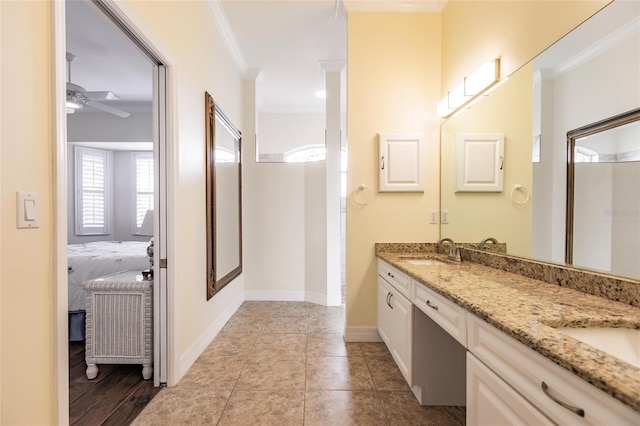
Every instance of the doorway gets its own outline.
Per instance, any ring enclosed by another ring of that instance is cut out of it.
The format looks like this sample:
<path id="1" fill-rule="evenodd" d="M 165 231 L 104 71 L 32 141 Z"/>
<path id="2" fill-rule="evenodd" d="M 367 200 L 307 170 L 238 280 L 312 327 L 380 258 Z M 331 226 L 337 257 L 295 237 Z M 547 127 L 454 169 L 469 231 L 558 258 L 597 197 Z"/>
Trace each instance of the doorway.
<path id="1" fill-rule="evenodd" d="M 56 2 L 56 61 L 57 89 L 64 85 L 65 91 L 58 90 L 57 105 L 62 105 L 60 93 L 66 93 L 67 108 L 57 110 L 58 142 L 58 225 L 58 274 L 59 414 L 60 424 L 69 422 L 69 368 L 65 368 L 71 356 L 66 338 L 72 334 L 65 321 L 59 319 L 70 310 L 82 311 L 82 306 L 72 306 L 76 299 L 70 284 L 71 274 L 86 278 L 80 270 L 70 270 L 69 244 L 108 243 L 113 246 L 136 243 L 144 248 L 144 264 L 128 266 L 124 269 L 139 270 L 150 267 L 147 252 L 151 236 L 154 240 L 153 319 L 153 386 L 158 387 L 167 383 L 168 362 L 167 271 L 165 267 L 167 254 L 167 107 L 167 70 L 156 48 L 140 40 L 147 40 L 111 0 Z M 82 186 L 81 176 L 94 178 L 104 172 L 112 177 L 105 180 L 102 197 L 91 192 L 101 187 Z M 104 275 L 112 272 L 93 265 L 88 267 L 92 274 Z M 107 168 L 95 167 L 95 158 L 104 158 Z M 144 231 L 146 224 L 145 216 L 153 218 L 150 230 Z M 114 48 L 125 60 L 119 64 L 113 52 Z M 68 274 L 62 275 L 62 263 Z M 69 100 L 80 105 L 70 106 Z"/>

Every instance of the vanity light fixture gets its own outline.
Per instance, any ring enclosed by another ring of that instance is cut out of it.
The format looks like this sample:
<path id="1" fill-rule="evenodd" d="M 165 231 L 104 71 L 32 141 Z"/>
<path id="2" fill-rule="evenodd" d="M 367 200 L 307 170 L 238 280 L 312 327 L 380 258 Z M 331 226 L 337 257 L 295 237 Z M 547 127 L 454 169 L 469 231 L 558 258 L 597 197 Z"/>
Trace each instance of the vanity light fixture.
<path id="1" fill-rule="evenodd" d="M 450 116 L 457 111 L 471 102 L 500 80 L 500 58 L 486 62 L 469 76 L 464 78 L 463 82 L 457 86 L 444 97 L 437 105 L 437 115 L 445 118 Z"/>

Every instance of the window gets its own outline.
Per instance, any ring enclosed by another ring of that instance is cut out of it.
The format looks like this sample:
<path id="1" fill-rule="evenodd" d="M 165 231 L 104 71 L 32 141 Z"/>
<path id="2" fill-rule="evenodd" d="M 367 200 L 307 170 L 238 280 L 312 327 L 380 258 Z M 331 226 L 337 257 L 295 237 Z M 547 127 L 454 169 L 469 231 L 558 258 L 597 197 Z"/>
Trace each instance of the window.
<path id="1" fill-rule="evenodd" d="M 313 145 L 308 145 L 298 148 L 293 149 L 289 151 L 284 154 L 284 162 L 307 162 L 322 161 L 326 159 L 326 149 L 325 145 L 315 144 Z"/>
<path id="2" fill-rule="evenodd" d="M 152 152 L 137 152 L 132 155 L 135 176 L 134 189 L 134 234 L 138 234 L 147 210 L 152 210 L 154 207 L 154 164 Z"/>
<path id="3" fill-rule="evenodd" d="M 109 186 L 111 155 L 109 151 L 76 146 L 75 153 L 76 214 L 75 219 L 76 235 L 109 235 L 109 213 L 110 209 Z"/>

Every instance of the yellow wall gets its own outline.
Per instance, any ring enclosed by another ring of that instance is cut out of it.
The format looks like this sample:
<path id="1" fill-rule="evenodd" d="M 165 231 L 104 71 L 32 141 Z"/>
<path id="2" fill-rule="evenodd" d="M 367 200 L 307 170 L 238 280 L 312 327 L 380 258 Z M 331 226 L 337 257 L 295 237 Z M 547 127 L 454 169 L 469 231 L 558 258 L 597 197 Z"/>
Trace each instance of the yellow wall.
<path id="1" fill-rule="evenodd" d="M 0 331 L 2 339 L 0 355 L 1 395 L 2 395 L 0 424 L 55 424 L 56 385 L 55 368 L 54 260 L 53 245 L 54 234 L 52 189 L 53 183 L 54 139 L 52 129 L 52 3 L 43 1 L 1 1 L 0 6 L 1 96 L 0 153 L 1 252 L 0 279 Z M 40 227 L 36 229 L 16 229 L 16 194 L 18 190 L 39 192 L 40 198 Z"/>
<path id="2" fill-rule="evenodd" d="M 428 225 L 428 210 L 440 207 L 432 198 L 439 196 L 439 177 L 433 174 L 440 166 L 430 159 L 438 156 L 439 134 L 433 139 L 436 103 L 446 91 L 454 87 L 467 75 L 488 59 L 501 57 L 502 76 L 508 76 L 554 42 L 607 4 L 609 0 L 580 1 L 450 0 L 441 14 L 399 13 L 349 13 L 348 34 L 348 145 L 349 158 L 348 193 L 364 182 L 375 191 L 369 206 L 358 208 L 349 202 L 347 213 L 347 326 L 374 326 L 376 322 L 375 307 L 375 260 L 372 244 L 377 241 L 436 241 L 440 234 L 434 225 Z M 406 194 L 379 194 L 375 192 L 377 181 L 377 154 L 376 133 L 392 131 L 426 131 L 429 147 L 427 173 L 427 191 L 423 197 Z M 435 34 L 436 28 L 441 28 L 441 34 Z M 443 235 L 449 231 L 443 226 Z"/>
<path id="3" fill-rule="evenodd" d="M 56 143 L 53 127 L 54 22 L 52 1 L 0 1 L 1 51 L 0 200 L 1 204 L 0 277 L 0 391 L 2 396 L 0 424 L 57 425 L 56 328 L 55 275 L 54 168 Z M 171 194 L 170 213 L 176 222 L 174 246 L 177 255 L 168 261 L 178 277 L 173 284 L 177 297 L 174 315 L 177 323 L 175 352 L 170 355 L 175 366 L 184 365 L 194 347 L 220 318 L 222 312 L 243 296 L 243 276 L 237 279 L 209 302 L 205 300 L 204 90 L 209 92 L 238 127 L 242 126 L 242 79 L 223 44 L 203 1 L 132 1 L 122 6 L 134 13 L 175 62 L 173 71 L 175 118 L 173 125 L 175 145 L 170 148 L 170 156 L 176 160 L 171 175 L 175 191 Z M 16 190 L 38 191 L 40 195 L 41 221 L 39 229 L 16 230 Z"/>
<path id="4" fill-rule="evenodd" d="M 443 10 L 442 57 L 442 95 L 453 88 L 485 61 L 496 58 L 501 58 L 502 76 L 508 76 L 564 35 L 605 6 L 611 0 L 573 0 L 555 1 L 533 0 L 499 0 L 495 1 L 475 0 L 449 0 Z"/>
<path id="5" fill-rule="evenodd" d="M 484 238 L 492 236 L 502 243 L 506 242 L 509 253 L 522 256 L 531 256 L 532 206 L 530 202 L 523 206 L 517 206 L 511 203 L 510 193 L 515 184 L 519 184 L 532 191 L 532 156 L 533 78 L 533 64 L 531 63 L 521 69 L 488 96 L 482 99 L 469 109 L 443 123 L 441 139 L 441 209 L 449 211 L 449 223 L 441 225 L 442 237 L 451 237 L 454 241 L 479 242 Z M 469 192 L 454 192 L 456 143 L 457 133 L 503 133 L 505 138 L 505 152 L 503 181 L 504 191 L 497 193 Z M 522 201 L 522 193 L 514 193 L 515 201 Z"/>
<path id="6" fill-rule="evenodd" d="M 174 179 L 175 190 L 170 205 L 176 226 L 173 245 L 176 249 L 175 258 L 170 260 L 177 278 L 173 284 L 178 287 L 175 313 L 177 327 L 175 335 L 177 345 L 174 362 L 184 365 L 187 360 L 189 351 L 208 330 L 224 310 L 229 308 L 244 292 L 244 276 L 240 276 L 209 301 L 205 299 L 206 277 L 205 201 L 204 94 L 207 90 L 237 128 L 242 129 L 242 79 L 223 43 L 204 1 L 130 1 L 130 6 L 157 37 L 158 41 L 169 51 L 176 63 L 173 69 L 176 86 L 173 94 L 176 101 L 177 146 L 172 154 L 177 157 Z"/>
<path id="7" fill-rule="evenodd" d="M 439 121 L 435 115 L 440 89 L 440 14 L 421 13 L 350 13 L 348 20 L 348 183 L 347 190 L 350 194 L 361 184 L 365 184 L 372 189 L 371 202 L 362 208 L 349 201 L 347 208 L 347 326 L 371 326 L 376 324 L 376 268 L 373 243 L 401 241 L 410 242 L 438 240 L 438 225 L 428 225 L 428 211 L 439 207 Z M 377 134 L 386 132 L 418 132 L 426 135 L 427 147 L 426 187 L 424 193 L 378 193 L 378 147 Z"/>

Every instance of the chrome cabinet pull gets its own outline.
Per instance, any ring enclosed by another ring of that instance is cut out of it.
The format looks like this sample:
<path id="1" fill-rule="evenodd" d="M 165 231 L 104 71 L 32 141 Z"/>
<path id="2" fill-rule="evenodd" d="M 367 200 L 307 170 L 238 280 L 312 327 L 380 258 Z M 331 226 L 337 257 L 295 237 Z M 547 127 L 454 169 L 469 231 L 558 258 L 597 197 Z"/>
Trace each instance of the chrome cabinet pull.
<path id="1" fill-rule="evenodd" d="M 385 166 L 384 160 L 384 156 L 381 156 L 381 169 L 384 170 Z"/>
<path id="2" fill-rule="evenodd" d="M 569 405 L 561 401 L 555 397 L 551 394 L 546 383 L 542 380 L 541 385 L 543 393 L 556 403 L 582 417 L 586 416 L 585 415 L 585 411 L 583 409 Z"/>
<path id="3" fill-rule="evenodd" d="M 390 305 L 390 301 L 389 301 L 391 293 L 389 291 L 386 298 L 386 302 L 389 307 L 391 307 Z"/>
<path id="4" fill-rule="evenodd" d="M 392 301 L 393 294 L 391 293 L 390 292 L 389 303 L 390 301 L 389 305 L 392 310 L 393 308 L 393 307 L 391 303 Z"/>
<path id="5" fill-rule="evenodd" d="M 428 306 L 432 308 L 432 309 L 437 310 L 439 309 L 437 305 L 434 305 L 430 303 L 430 300 L 426 300 L 427 307 Z"/>

